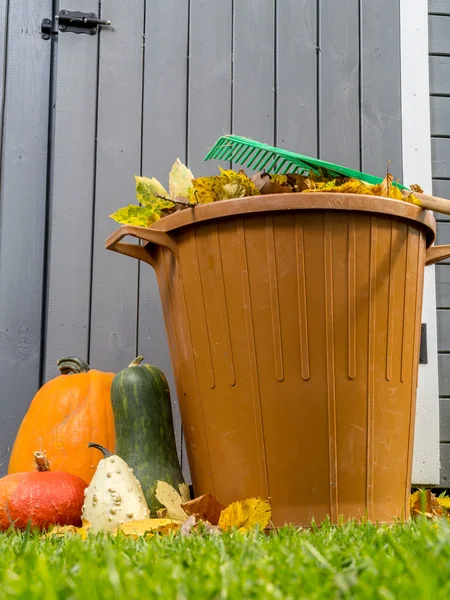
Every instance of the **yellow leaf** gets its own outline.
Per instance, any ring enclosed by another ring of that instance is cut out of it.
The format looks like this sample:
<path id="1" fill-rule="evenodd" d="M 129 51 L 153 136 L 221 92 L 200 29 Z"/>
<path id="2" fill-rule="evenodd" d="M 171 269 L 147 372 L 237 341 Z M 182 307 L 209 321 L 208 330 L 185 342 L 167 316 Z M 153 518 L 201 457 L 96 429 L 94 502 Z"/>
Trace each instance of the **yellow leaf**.
<path id="1" fill-rule="evenodd" d="M 178 158 L 173 165 L 169 175 L 169 189 L 171 198 L 176 198 L 177 196 L 188 197 L 189 191 L 192 187 L 193 174 Z"/>
<path id="2" fill-rule="evenodd" d="M 160 218 L 160 215 L 150 206 L 141 206 L 131 205 L 118 210 L 109 217 L 120 223 L 138 226 L 147 227 Z"/>
<path id="3" fill-rule="evenodd" d="M 191 500 L 190 493 L 189 485 L 185 483 L 182 483 L 178 485 L 180 493 L 182 499 L 182 503 L 186 503 L 190 501 Z"/>
<path id="4" fill-rule="evenodd" d="M 232 503 L 222 511 L 219 521 L 219 527 L 224 530 L 228 530 L 235 527 L 240 531 L 245 531 L 259 524 L 260 529 L 264 529 L 268 524 L 271 518 L 271 509 L 269 501 L 258 498 L 251 498 L 245 500 Z"/>
<path id="5" fill-rule="evenodd" d="M 77 527 L 68 525 L 66 526 L 53 526 L 50 531 L 43 535 L 44 538 L 51 538 L 55 537 L 58 538 L 65 537 L 68 535 L 76 535 L 80 537 L 84 540 L 87 538 L 88 532 L 88 527 Z"/>
<path id="6" fill-rule="evenodd" d="M 436 499 L 440 506 L 446 509 L 450 510 L 450 497 L 437 497 Z"/>
<path id="7" fill-rule="evenodd" d="M 188 516 L 181 507 L 183 500 L 182 496 L 169 484 L 166 482 L 158 481 L 156 487 L 155 495 L 157 499 L 167 510 L 167 518 L 170 519 L 185 521 Z"/>
<path id="8" fill-rule="evenodd" d="M 428 518 L 433 519 L 433 518 L 445 516 L 446 512 L 444 508 L 440 504 L 438 500 L 431 490 L 427 489 L 428 490 L 418 490 L 410 496 L 410 500 L 411 516 L 417 516 L 424 515 Z"/>
<path id="9" fill-rule="evenodd" d="M 195 193 L 195 197 L 199 203 L 208 203 L 227 199 L 258 195 L 259 191 L 253 182 L 242 172 L 236 172 L 232 170 L 225 170 L 221 169 L 221 174 L 217 176 L 202 177 L 194 179 L 192 183 Z"/>
<path id="10" fill-rule="evenodd" d="M 155 533 L 167 534 L 171 531 L 178 530 L 183 521 L 178 521 L 166 518 L 153 518 L 149 519 L 145 519 L 127 522 L 110 532 L 114 535 L 121 533 L 126 536 L 136 539 L 143 536 L 157 534 Z"/>
<path id="11" fill-rule="evenodd" d="M 156 196 L 159 196 L 167 197 L 169 195 L 159 181 L 154 178 L 150 178 L 138 176 L 135 176 L 136 186 L 136 199 L 143 205 L 154 205 L 155 201 L 158 203 L 163 201 Z M 172 206 L 172 203 L 165 203 L 169 206 Z"/>

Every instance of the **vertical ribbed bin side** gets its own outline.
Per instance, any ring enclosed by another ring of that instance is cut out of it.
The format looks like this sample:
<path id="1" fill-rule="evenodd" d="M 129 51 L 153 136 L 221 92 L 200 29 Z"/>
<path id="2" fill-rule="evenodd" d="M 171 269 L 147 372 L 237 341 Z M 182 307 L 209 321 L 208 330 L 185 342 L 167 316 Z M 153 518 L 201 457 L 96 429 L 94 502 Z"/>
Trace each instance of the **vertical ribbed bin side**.
<path id="1" fill-rule="evenodd" d="M 425 236 L 420 226 L 401 218 L 338 210 L 296 210 L 227 217 L 181 228 L 174 233 L 179 249 L 179 263 L 168 250 L 158 249 L 157 269 L 195 494 L 214 493 L 222 504 L 254 495 L 271 498 L 274 524 L 310 525 L 312 519 L 365 518 L 384 522 L 407 517 L 411 470 L 425 248 Z"/>

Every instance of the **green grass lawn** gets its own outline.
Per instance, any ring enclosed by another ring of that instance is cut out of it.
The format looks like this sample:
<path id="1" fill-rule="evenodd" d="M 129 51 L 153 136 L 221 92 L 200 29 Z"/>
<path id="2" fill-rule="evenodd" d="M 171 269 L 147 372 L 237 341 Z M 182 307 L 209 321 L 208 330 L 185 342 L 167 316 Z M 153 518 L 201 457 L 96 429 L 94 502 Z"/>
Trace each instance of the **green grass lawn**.
<path id="1" fill-rule="evenodd" d="M 15 598 L 52 600 L 61 598 L 86 600 L 126 598 L 203 599 L 291 598 L 295 600 L 303 598 L 372 598 L 412 600 L 450 598 L 450 525 L 444 521 L 436 525 L 420 520 L 410 524 L 379 528 L 373 525 L 358 526 L 351 524 L 340 527 L 324 526 L 314 531 L 298 530 L 287 528 L 268 536 L 256 533 L 203 537 L 159 537 L 134 541 L 129 538 L 90 538 L 86 541 L 73 537 L 58 539 L 43 539 L 25 534 L 0 534 L 0 598 Z"/>

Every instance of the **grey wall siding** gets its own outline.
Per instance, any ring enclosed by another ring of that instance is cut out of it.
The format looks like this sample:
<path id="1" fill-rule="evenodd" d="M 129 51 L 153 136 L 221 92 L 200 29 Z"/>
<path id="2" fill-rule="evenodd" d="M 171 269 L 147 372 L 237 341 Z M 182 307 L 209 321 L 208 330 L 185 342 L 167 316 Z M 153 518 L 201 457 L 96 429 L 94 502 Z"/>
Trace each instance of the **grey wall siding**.
<path id="1" fill-rule="evenodd" d="M 16 2 L 2 3 L 0 21 L 0 76 L 1 80 L 0 101 L 2 123 L 0 127 L 2 139 L 0 174 L 1 183 L 0 200 L 0 474 L 6 470 L 9 452 L 17 431 L 17 427 L 40 383 L 40 366 L 42 323 L 42 293 L 44 273 L 44 256 L 46 221 L 48 124 L 50 83 L 51 45 L 42 43 L 39 34 L 40 21 L 44 13 L 51 14 L 51 0 L 36 0 L 32 3 Z M 6 18 L 5 6 L 10 9 Z"/>
<path id="2" fill-rule="evenodd" d="M 0 473 L 5 472 L 8 452 L 23 413 L 40 383 L 56 375 L 56 358 L 73 353 L 89 360 L 92 367 L 115 372 L 127 365 L 138 352 L 167 372 L 173 395 L 176 436 L 184 471 L 188 473 L 171 365 L 155 276 L 148 266 L 104 250 L 104 240 L 117 226 L 107 215 L 134 199 L 134 174 L 154 175 L 166 186 L 171 163 L 179 156 L 197 175 L 217 172 L 217 165 L 202 162 L 206 152 L 219 136 L 229 131 L 383 176 L 389 159 L 394 176 L 401 177 L 401 146 L 399 12 L 398 2 L 379 0 L 375 5 L 359 0 L 229 0 L 156 0 L 141 3 L 128 0 L 103 1 L 103 17 L 111 20 L 112 28 L 95 37 L 67 34 L 58 35 L 53 177 L 51 210 L 48 221 L 47 261 L 43 265 L 45 228 L 50 45 L 35 34 L 8 65 L 7 105 L 24 114 L 26 123 L 18 127 L 17 118 L 7 113 L 3 133 L 2 215 L 12 214 L 2 227 L 12 240 L 12 225 L 20 210 L 35 210 L 40 225 L 32 231 L 27 221 L 22 228 L 27 242 L 9 241 L 26 263 L 21 295 L 11 282 L 12 250 L 0 255 L 0 275 L 5 304 L 0 307 L 1 329 L 0 388 L 9 390 L 0 400 Z M 13 135 L 26 138 L 27 126 L 39 144 L 30 158 L 30 175 L 15 164 Z M 21 350 L 12 348 L 4 333 L 8 319 L 3 317 L 3 306 L 10 306 L 18 332 L 22 322 L 33 324 L 31 337 L 20 332 Z M 28 56 L 31 77 L 45 82 L 40 95 L 21 94 L 15 86 Z M 66 0 L 66 9 L 99 11 L 98 0 Z M 34 0 L 36 22 L 52 13 L 44 1 Z M 19 3 L 10 3 L 10 20 L 24 17 L 11 12 Z"/>
<path id="3" fill-rule="evenodd" d="M 433 192 L 438 196 L 450 199 L 450 35 L 450 0 L 429 0 L 429 41 L 430 63 L 431 119 L 433 175 Z M 440 401 L 441 483 L 442 487 L 450 487 L 450 259 L 436 265 L 436 287 L 438 316 L 439 386 Z M 437 243 L 450 245 L 450 217 L 437 214 Z"/>

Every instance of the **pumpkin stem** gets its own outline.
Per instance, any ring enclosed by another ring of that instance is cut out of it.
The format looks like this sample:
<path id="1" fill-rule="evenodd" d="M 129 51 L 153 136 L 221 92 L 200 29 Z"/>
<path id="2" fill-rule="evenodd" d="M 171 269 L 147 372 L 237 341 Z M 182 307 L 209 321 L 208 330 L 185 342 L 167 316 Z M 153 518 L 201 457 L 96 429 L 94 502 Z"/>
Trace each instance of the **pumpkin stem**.
<path id="1" fill-rule="evenodd" d="M 143 356 L 139 356 L 135 358 L 129 366 L 130 367 L 138 366 L 144 359 L 144 357 Z"/>
<path id="2" fill-rule="evenodd" d="M 104 458 L 107 458 L 114 455 L 109 451 L 109 450 L 98 444 L 94 443 L 88 443 L 88 447 L 90 448 L 92 447 L 97 449 L 101 451 L 103 455 Z"/>
<path id="3" fill-rule="evenodd" d="M 57 360 L 57 365 L 62 375 L 85 373 L 89 371 L 90 367 L 87 362 L 79 358 L 73 357 L 63 357 Z"/>
<path id="4" fill-rule="evenodd" d="M 35 463 L 35 467 L 38 472 L 43 472 L 50 471 L 50 463 L 44 452 L 40 451 L 35 451 L 34 453 Z"/>

